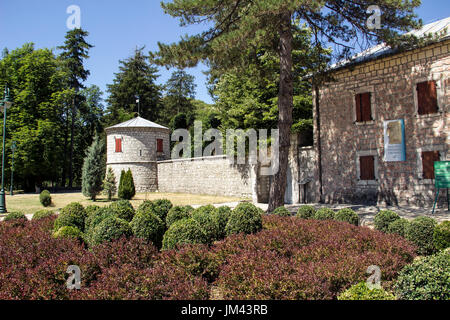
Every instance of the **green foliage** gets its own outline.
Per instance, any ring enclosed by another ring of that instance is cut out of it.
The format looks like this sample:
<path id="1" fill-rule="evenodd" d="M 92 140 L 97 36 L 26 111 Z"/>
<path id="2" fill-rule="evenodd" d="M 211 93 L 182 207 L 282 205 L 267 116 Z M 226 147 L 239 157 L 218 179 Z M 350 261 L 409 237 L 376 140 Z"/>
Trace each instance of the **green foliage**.
<path id="1" fill-rule="evenodd" d="M 319 220 L 333 220 L 335 217 L 335 213 L 332 209 L 326 208 L 322 208 L 318 210 L 317 210 L 314 215 L 314 219 Z"/>
<path id="2" fill-rule="evenodd" d="M 64 226 L 60 228 L 55 232 L 54 231 L 53 236 L 56 238 L 70 238 L 81 239 L 83 238 L 83 234 L 78 228 L 71 226 Z"/>
<path id="3" fill-rule="evenodd" d="M 90 205 L 85 208 L 86 214 L 87 217 L 91 216 L 93 214 L 98 210 L 100 209 L 100 207 L 96 205 Z"/>
<path id="4" fill-rule="evenodd" d="M 95 201 L 97 196 L 102 190 L 103 178 L 104 171 L 103 170 L 103 162 L 104 144 L 100 140 L 98 136 L 96 136 L 92 144 L 88 149 L 84 162 L 82 170 L 82 191 L 83 195 Z"/>
<path id="5" fill-rule="evenodd" d="M 187 207 L 183 206 L 173 206 L 169 211 L 166 218 L 166 223 L 167 227 L 169 227 L 175 222 L 182 219 L 189 218 L 191 212 Z"/>
<path id="6" fill-rule="evenodd" d="M 371 289 L 367 286 L 366 282 L 361 282 L 346 290 L 338 296 L 338 300 L 367 300 L 365 301 L 374 300 L 378 301 L 385 300 L 396 300 L 396 298 L 392 293 L 386 292 L 383 288 L 379 289 Z"/>
<path id="7" fill-rule="evenodd" d="M 39 197 L 40 203 L 45 207 L 47 207 L 51 205 L 52 201 L 52 199 L 49 191 L 48 190 L 44 190 L 40 193 Z"/>
<path id="8" fill-rule="evenodd" d="M 208 206 L 203 206 L 193 211 L 191 215 L 191 219 L 195 220 L 203 231 L 206 236 L 206 243 L 211 244 L 215 241 L 219 240 L 221 235 L 221 231 L 220 231 L 217 219 L 215 219 L 215 215 L 216 209 L 213 205 L 206 205 Z"/>
<path id="9" fill-rule="evenodd" d="M 152 202 L 152 210 L 164 223 L 166 220 L 166 218 L 169 211 L 172 207 L 173 205 L 169 200 L 165 199 L 158 199 L 153 201 Z"/>
<path id="10" fill-rule="evenodd" d="M 406 219 L 401 218 L 394 221 L 389 224 L 387 232 L 390 233 L 399 235 L 403 237 L 405 237 L 405 235 L 406 229 L 409 223 L 410 222 Z"/>
<path id="11" fill-rule="evenodd" d="M 84 231 L 86 212 L 84 208 L 81 204 L 74 202 L 69 204 L 60 211 L 60 213 L 54 223 L 54 230 L 56 231 L 64 226 L 72 226 L 77 228 L 82 231 Z"/>
<path id="12" fill-rule="evenodd" d="M 218 237 L 219 239 L 223 239 L 226 235 L 226 226 L 229 220 L 229 218 L 232 212 L 231 208 L 227 206 L 222 206 L 218 208 L 213 212 L 213 218 L 218 228 Z"/>
<path id="13" fill-rule="evenodd" d="M 335 216 L 335 220 L 343 222 L 347 222 L 354 225 L 358 226 L 359 224 L 359 217 L 356 213 L 356 212 L 351 209 L 347 208 L 345 208 L 338 211 Z"/>
<path id="14" fill-rule="evenodd" d="M 279 207 L 275 209 L 272 213 L 272 214 L 280 216 L 287 217 L 291 215 L 289 211 L 283 206 L 284 207 Z"/>
<path id="15" fill-rule="evenodd" d="M 134 182 L 132 174 L 131 169 L 128 169 L 128 171 L 124 173 L 121 174 L 120 184 L 119 186 L 118 195 L 120 199 L 131 200 L 135 195 L 136 194 Z"/>
<path id="16" fill-rule="evenodd" d="M 374 223 L 375 229 L 384 232 L 388 232 L 388 228 L 389 224 L 390 224 L 396 220 L 400 219 L 400 216 L 396 213 L 390 210 L 382 210 L 375 215 L 374 219 Z"/>
<path id="17" fill-rule="evenodd" d="M 33 215 L 32 220 L 38 220 L 46 218 L 52 216 L 56 215 L 55 214 L 53 211 L 47 210 L 38 210 L 40 211 L 36 211 Z"/>
<path id="18" fill-rule="evenodd" d="M 85 229 L 84 229 L 88 239 L 91 240 L 95 227 L 99 225 L 102 221 L 109 217 L 113 217 L 115 216 L 115 212 L 108 207 L 104 207 L 98 209 L 94 211 L 86 217 L 85 222 Z"/>
<path id="19" fill-rule="evenodd" d="M 433 244 L 433 240 L 434 232 L 437 223 L 434 219 L 427 217 L 421 216 L 411 221 L 407 226 L 405 232 L 405 237 L 410 241 L 415 244 L 418 248 L 418 253 L 422 255 L 428 255 L 434 253 L 435 249 Z"/>
<path id="20" fill-rule="evenodd" d="M 438 250 L 443 250 L 450 247 L 450 221 L 444 221 L 435 228 L 433 238 L 434 247 Z"/>
<path id="21" fill-rule="evenodd" d="M 395 287 L 396 294 L 401 300 L 450 300 L 450 250 L 444 250 L 437 254 L 432 256 L 420 258 L 413 263 L 405 267 L 399 274 Z"/>
<path id="22" fill-rule="evenodd" d="M 109 167 L 104 180 L 103 183 L 103 191 L 106 196 L 107 194 L 108 201 L 112 201 L 111 200 L 116 193 L 117 191 L 116 183 L 116 179 L 114 173 L 114 171 Z"/>
<path id="23" fill-rule="evenodd" d="M 132 235 L 132 230 L 128 222 L 115 216 L 111 216 L 106 218 L 95 227 L 93 234 L 91 239 L 93 244 L 98 244 L 102 243 L 106 241 L 110 241 L 124 237 L 128 237 Z"/>
<path id="24" fill-rule="evenodd" d="M 10 212 L 4 219 L 4 221 L 25 220 L 27 219 L 24 213 L 20 212 Z"/>
<path id="25" fill-rule="evenodd" d="M 303 205 L 298 209 L 297 213 L 297 217 L 301 218 L 302 219 L 310 219 L 314 218 L 315 212 L 316 214 L 316 210 L 313 206 L 307 205 Z"/>
<path id="26" fill-rule="evenodd" d="M 225 230 L 227 235 L 242 233 L 249 234 L 259 232 L 262 228 L 262 217 L 261 213 L 256 206 L 250 203 L 240 203 L 231 213 Z"/>
<path id="27" fill-rule="evenodd" d="M 180 245 L 185 244 L 206 244 L 208 241 L 207 236 L 202 229 L 197 221 L 189 218 L 177 221 L 171 225 L 164 235 L 162 245 L 163 250 L 173 249 Z"/>
<path id="28" fill-rule="evenodd" d="M 138 212 L 131 221 L 130 225 L 132 229 L 134 236 L 138 238 L 142 238 L 152 242 L 156 247 L 160 248 L 162 240 L 165 230 L 165 225 L 158 216 L 152 212 L 138 211 Z"/>
<path id="29" fill-rule="evenodd" d="M 129 200 L 119 200 L 112 203 L 111 203 L 109 207 L 114 213 L 117 217 L 125 220 L 129 222 L 132 220 L 135 214 L 135 211 Z"/>

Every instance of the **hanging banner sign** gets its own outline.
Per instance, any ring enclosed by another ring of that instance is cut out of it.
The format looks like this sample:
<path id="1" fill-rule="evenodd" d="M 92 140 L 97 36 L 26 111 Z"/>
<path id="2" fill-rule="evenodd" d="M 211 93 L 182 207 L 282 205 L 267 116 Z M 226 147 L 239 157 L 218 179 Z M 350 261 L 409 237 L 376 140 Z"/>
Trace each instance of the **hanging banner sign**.
<path id="1" fill-rule="evenodd" d="M 385 149 L 384 162 L 402 162 L 406 161 L 406 153 L 405 132 L 405 128 L 404 119 L 398 120 L 384 121 L 384 145 Z"/>

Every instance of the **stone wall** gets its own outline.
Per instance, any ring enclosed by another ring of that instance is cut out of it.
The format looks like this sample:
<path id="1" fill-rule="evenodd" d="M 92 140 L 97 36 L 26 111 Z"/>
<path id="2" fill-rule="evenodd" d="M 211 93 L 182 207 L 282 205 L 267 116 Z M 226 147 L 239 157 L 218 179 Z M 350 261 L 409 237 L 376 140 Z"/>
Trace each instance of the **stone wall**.
<path id="1" fill-rule="evenodd" d="M 167 192 L 218 195 L 249 198 L 253 198 L 255 183 L 252 184 L 252 179 L 256 179 L 255 172 L 249 164 L 240 165 L 230 163 L 226 156 L 215 156 L 211 157 L 207 157 L 187 159 L 178 159 L 158 162 L 157 168 L 158 172 L 158 190 L 161 192 Z"/>
<path id="2" fill-rule="evenodd" d="M 371 61 L 349 68 L 336 71 L 333 75 L 336 81 L 330 82 L 320 88 L 320 97 L 321 147 L 323 174 L 323 193 L 325 202 L 378 202 L 391 204 L 432 205 L 435 190 L 434 181 L 422 180 L 420 155 L 422 151 L 440 150 L 442 160 L 450 160 L 449 148 L 450 142 L 449 134 L 450 122 L 450 41 L 447 40 L 427 47 Z M 384 162 L 384 140 L 383 121 L 404 119 L 406 135 L 406 162 Z M 417 114 L 417 100 L 415 92 L 416 82 L 435 80 L 438 86 L 439 113 L 431 115 L 421 116 Z M 366 91 L 372 92 L 372 107 L 374 121 L 362 124 L 355 122 L 354 95 Z M 357 169 L 358 153 L 375 155 L 378 181 L 372 183 L 358 181 Z M 318 135 L 315 127 L 315 144 L 317 148 Z M 317 112 L 313 114 L 317 122 Z"/>

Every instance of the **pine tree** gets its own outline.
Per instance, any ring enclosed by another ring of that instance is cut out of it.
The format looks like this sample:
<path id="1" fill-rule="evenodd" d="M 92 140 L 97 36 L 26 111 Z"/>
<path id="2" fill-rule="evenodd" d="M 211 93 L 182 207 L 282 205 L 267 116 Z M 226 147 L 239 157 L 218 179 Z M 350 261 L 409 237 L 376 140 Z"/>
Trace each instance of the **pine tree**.
<path id="1" fill-rule="evenodd" d="M 83 195 L 95 201 L 97 195 L 101 192 L 102 188 L 103 175 L 104 175 L 102 162 L 104 150 L 104 145 L 97 136 L 96 136 L 92 145 L 88 149 L 84 162 L 82 172 L 82 191 Z"/>
<path id="2" fill-rule="evenodd" d="M 103 191 L 105 195 L 107 195 L 109 201 L 111 201 L 113 196 L 115 195 L 117 191 L 116 180 L 114 172 L 112 168 L 108 168 L 105 178 L 103 182 Z"/>
<path id="3" fill-rule="evenodd" d="M 304 21 L 314 34 L 312 44 L 320 49 L 332 44 L 346 56 L 350 54 L 354 43 L 372 43 L 376 41 L 386 41 L 390 44 L 396 44 L 400 32 L 421 25 L 415 19 L 414 8 L 421 4 L 418 0 L 405 1 L 401 0 L 327 0 L 321 1 L 299 0 L 237 0 L 221 1 L 199 0 L 184 0 L 162 3 L 165 12 L 180 19 L 180 25 L 199 24 L 211 26 L 209 29 L 195 35 L 183 37 L 180 42 L 168 45 L 159 43 L 159 52 L 151 54 L 153 58 L 162 65 L 181 68 L 194 67 L 201 61 L 221 71 L 245 69 L 248 64 L 248 53 L 252 48 L 256 49 L 262 45 L 268 48 L 279 57 L 278 107 L 279 151 L 279 171 L 274 174 L 270 188 L 269 207 L 270 212 L 283 205 L 286 186 L 288 159 L 293 112 L 293 26 L 298 25 L 300 21 Z M 366 23 L 371 15 L 367 10 L 372 5 L 378 5 L 383 13 L 381 29 L 372 31 Z"/>

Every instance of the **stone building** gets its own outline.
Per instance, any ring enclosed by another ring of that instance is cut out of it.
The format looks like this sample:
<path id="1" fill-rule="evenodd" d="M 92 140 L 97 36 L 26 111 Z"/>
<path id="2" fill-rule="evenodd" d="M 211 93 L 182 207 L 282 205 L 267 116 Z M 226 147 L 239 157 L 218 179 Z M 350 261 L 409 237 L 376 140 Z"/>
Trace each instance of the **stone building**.
<path id="1" fill-rule="evenodd" d="M 122 170 L 126 170 L 131 169 L 136 187 L 136 192 L 152 192 L 157 190 L 158 182 L 158 178 L 157 161 L 165 160 L 170 158 L 170 130 L 167 128 L 147 120 L 140 117 L 137 117 L 128 121 L 113 126 L 106 129 L 107 143 L 107 168 L 112 168 L 118 181 Z"/>
<path id="2" fill-rule="evenodd" d="M 424 47 L 400 52 L 381 44 L 358 55 L 354 59 L 337 64 L 330 70 L 333 80 L 322 85 L 318 88 L 319 97 L 314 97 L 314 153 L 309 156 L 316 164 L 310 168 L 301 168 L 301 173 L 312 178 L 309 200 L 313 202 L 321 200 L 328 203 L 345 202 L 384 203 L 394 205 L 408 204 L 421 206 L 433 204 L 435 194 L 433 162 L 450 160 L 449 148 L 450 112 L 450 17 L 425 26 L 414 32 L 419 37 L 427 33 L 441 33 L 442 37 Z M 304 156 L 307 151 L 300 151 Z"/>

